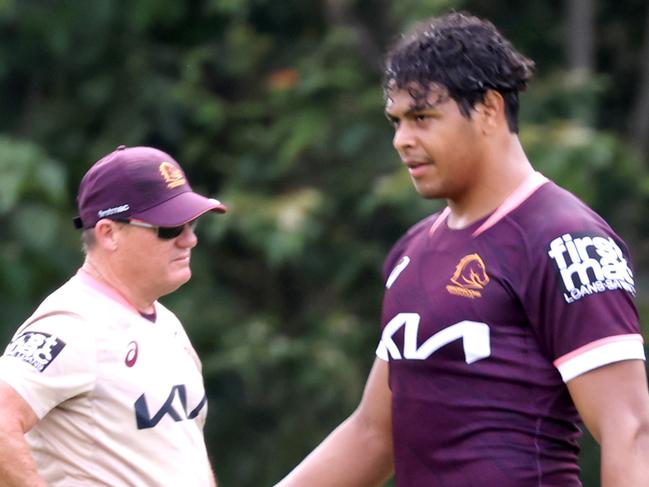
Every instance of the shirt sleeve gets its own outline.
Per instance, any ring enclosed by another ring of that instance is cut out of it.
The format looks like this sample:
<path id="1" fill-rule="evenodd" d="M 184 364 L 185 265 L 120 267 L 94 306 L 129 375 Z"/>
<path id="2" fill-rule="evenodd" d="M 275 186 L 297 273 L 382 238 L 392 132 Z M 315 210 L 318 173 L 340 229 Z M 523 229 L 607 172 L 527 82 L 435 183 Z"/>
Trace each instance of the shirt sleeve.
<path id="1" fill-rule="evenodd" d="M 94 387 L 96 375 L 96 340 L 86 322 L 78 315 L 63 313 L 57 313 L 41 318 L 23 327 L 16 333 L 0 358 L 0 378 L 17 391 L 30 406 L 40 420 L 49 412 L 59 404 L 71 398 L 91 391 Z"/>
<path id="2" fill-rule="evenodd" d="M 618 361 L 645 358 L 642 336 L 640 330 L 638 315 L 634 302 L 635 288 L 628 250 L 619 237 L 603 228 L 575 232 L 563 231 L 542 240 L 544 247 L 538 252 L 527 279 L 527 289 L 522 299 L 532 326 L 545 352 L 559 371 L 564 382 L 595 368 Z"/>

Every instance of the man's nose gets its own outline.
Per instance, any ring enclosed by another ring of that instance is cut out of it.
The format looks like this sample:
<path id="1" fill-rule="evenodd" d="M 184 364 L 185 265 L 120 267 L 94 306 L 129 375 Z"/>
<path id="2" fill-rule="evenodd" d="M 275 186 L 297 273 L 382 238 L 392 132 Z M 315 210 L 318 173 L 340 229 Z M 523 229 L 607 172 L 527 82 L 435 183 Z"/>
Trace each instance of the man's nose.
<path id="1" fill-rule="evenodd" d="M 395 130 L 393 141 L 393 145 L 396 150 L 401 153 L 405 150 L 413 146 L 415 138 L 413 133 L 406 123 L 401 123 Z"/>

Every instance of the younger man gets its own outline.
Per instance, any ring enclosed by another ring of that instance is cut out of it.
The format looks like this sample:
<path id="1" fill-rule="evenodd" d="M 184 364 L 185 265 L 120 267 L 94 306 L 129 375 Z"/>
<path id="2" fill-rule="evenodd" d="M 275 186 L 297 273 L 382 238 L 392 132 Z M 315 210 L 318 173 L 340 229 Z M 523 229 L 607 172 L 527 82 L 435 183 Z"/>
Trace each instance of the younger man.
<path id="1" fill-rule="evenodd" d="M 395 245 L 387 258 L 381 339 L 361 403 L 355 412 L 278 486 L 379 486 L 394 470 L 398 487 L 580 487 L 578 460 L 579 416 L 601 445 L 601 486 L 643 487 L 649 484 L 649 408 L 643 344 L 633 300 L 635 292 L 628 249 L 606 222 L 575 197 L 533 170 L 517 136 L 518 95 L 531 78 L 534 63 L 517 52 L 490 22 L 454 12 L 428 21 L 407 34 L 388 55 L 385 74 L 386 114 L 395 131 L 393 143 L 420 196 L 445 199 L 448 207 L 413 226 Z"/>

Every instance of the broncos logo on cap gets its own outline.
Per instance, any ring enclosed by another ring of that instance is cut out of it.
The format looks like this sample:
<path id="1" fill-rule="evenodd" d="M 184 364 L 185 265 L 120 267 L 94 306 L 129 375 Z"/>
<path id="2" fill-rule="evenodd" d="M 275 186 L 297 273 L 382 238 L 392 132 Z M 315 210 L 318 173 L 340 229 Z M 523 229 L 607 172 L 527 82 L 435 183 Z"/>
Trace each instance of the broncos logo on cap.
<path id="1" fill-rule="evenodd" d="M 162 162 L 159 167 L 159 170 L 169 189 L 175 188 L 182 185 L 186 184 L 186 180 L 184 175 L 182 171 L 176 166 L 169 162 Z"/>
<path id="2" fill-rule="evenodd" d="M 480 291 L 489 283 L 490 279 L 487 273 L 485 264 L 481 257 L 477 254 L 469 254 L 462 258 L 457 265 L 455 271 L 450 280 L 455 285 L 447 285 L 446 287 L 448 292 L 455 295 L 472 298 L 481 297 Z"/>

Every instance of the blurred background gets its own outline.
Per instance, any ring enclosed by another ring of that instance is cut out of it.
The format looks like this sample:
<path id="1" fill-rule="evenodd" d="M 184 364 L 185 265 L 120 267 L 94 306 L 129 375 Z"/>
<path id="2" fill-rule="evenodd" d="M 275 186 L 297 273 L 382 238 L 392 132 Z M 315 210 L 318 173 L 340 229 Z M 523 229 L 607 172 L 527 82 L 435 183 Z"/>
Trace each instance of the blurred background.
<path id="1" fill-rule="evenodd" d="M 649 319 L 649 6 L 646 0 L 489 0 L 90 0 L 0 0 L 0 350 L 41 299 L 75 272 L 82 260 L 79 237 L 71 225 L 79 180 L 90 164 L 120 144 L 158 146 L 175 156 L 184 167 L 195 190 L 216 196 L 230 206 L 228 215 L 202 218 L 191 282 L 163 300 L 182 319 L 202 359 L 209 398 L 207 441 L 222 487 L 272 486 L 356 406 L 378 342 L 383 260 L 391 245 L 410 225 L 439 208 L 440 203 L 419 200 L 391 145 L 391 129 L 384 118 L 380 78 L 383 53 L 399 34 L 417 20 L 450 9 L 464 9 L 492 20 L 521 51 L 537 61 L 537 77 L 522 99 L 521 138 L 536 168 L 577 194 L 607 219 L 633 250 L 641 316 L 646 335 Z M 585 486 L 597 486 L 597 450 L 586 436 L 582 458 Z"/>

